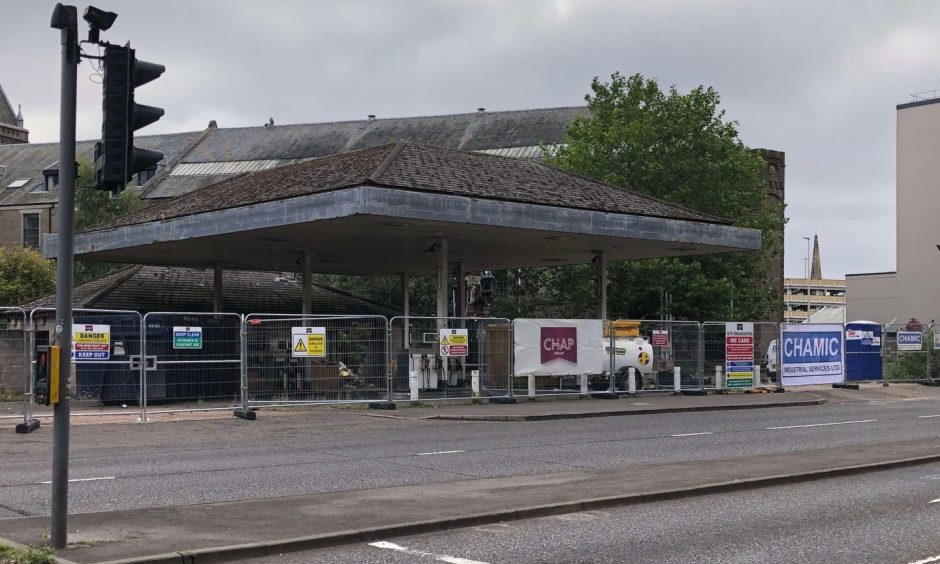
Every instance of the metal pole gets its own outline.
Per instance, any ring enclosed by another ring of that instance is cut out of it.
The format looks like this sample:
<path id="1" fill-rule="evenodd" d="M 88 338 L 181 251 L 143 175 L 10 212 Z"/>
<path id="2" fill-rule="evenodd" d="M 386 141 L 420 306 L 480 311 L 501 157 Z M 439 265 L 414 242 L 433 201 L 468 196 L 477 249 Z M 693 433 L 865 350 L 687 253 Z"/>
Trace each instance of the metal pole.
<path id="1" fill-rule="evenodd" d="M 56 549 L 65 548 L 67 541 L 70 407 L 67 393 L 71 374 L 72 294 L 73 278 L 73 225 L 75 172 L 77 66 L 79 61 L 77 29 L 77 11 L 75 7 L 57 4 L 52 17 L 52 27 L 60 29 L 61 51 L 59 166 L 59 221 L 57 239 L 57 256 L 56 339 L 61 349 L 60 359 L 59 402 L 54 406 L 52 483 L 51 492 L 51 546 Z"/>

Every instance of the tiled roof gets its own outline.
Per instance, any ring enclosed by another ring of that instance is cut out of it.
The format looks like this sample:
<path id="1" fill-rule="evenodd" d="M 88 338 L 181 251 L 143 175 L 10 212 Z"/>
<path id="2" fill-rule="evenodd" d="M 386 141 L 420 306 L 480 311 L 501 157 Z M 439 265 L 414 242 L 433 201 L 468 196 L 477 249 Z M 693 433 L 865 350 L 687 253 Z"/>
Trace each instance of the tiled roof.
<path id="1" fill-rule="evenodd" d="M 190 215 L 330 191 L 365 184 L 408 190 L 599 211 L 717 223 L 728 223 L 722 219 L 673 205 L 640 193 L 608 185 L 554 168 L 538 162 L 408 143 L 396 143 L 312 160 L 289 166 L 251 173 L 212 185 L 171 200 L 160 202 L 131 214 L 85 229 L 92 231 Z"/>
<path id="2" fill-rule="evenodd" d="M 81 308 L 131 310 L 145 312 L 155 311 L 208 312 L 213 310 L 214 272 L 209 269 L 146 266 L 134 266 L 78 286 L 74 290 L 74 307 Z M 224 270 L 223 275 L 223 311 L 238 313 L 300 313 L 302 302 L 302 283 L 291 274 L 252 271 Z M 350 314 L 395 316 L 399 312 L 393 308 L 363 299 L 335 289 L 314 284 L 312 288 L 312 314 Z M 25 309 L 55 306 L 55 295 L 50 295 L 23 306 Z"/>

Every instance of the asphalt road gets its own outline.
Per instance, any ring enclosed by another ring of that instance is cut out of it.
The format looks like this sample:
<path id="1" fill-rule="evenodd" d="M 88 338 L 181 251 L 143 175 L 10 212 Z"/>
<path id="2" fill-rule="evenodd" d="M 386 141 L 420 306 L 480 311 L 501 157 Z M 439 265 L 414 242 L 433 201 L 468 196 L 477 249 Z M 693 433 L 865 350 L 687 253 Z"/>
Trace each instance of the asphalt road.
<path id="1" fill-rule="evenodd" d="M 282 564 L 321 563 L 392 563 L 449 562 L 453 564 L 638 562 L 651 563 L 851 563 L 868 562 L 925 563 L 940 561 L 940 465 L 934 464 L 816 482 L 618 508 L 606 511 L 591 511 L 428 534 L 291 554 L 245 562 L 277 562 Z"/>
<path id="2" fill-rule="evenodd" d="M 940 400 L 916 399 L 908 401 L 833 403 L 818 407 L 673 414 L 514 423 L 408 420 L 368 417 L 358 413 L 327 410 L 314 413 L 263 417 L 252 423 L 234 419 L 153 425 L 92 425 L 72 427 L 70 508 L 74 513 L 210 502 L 526 474 L 546 473 L 634 464 L 699 460 L 820 449 L 837 445 L 876 444 L 898 440 L 940 437 Z M 46 426 L 31 435 L 0 434 L 0 516 L 48 514 L 51 428 Z"/>

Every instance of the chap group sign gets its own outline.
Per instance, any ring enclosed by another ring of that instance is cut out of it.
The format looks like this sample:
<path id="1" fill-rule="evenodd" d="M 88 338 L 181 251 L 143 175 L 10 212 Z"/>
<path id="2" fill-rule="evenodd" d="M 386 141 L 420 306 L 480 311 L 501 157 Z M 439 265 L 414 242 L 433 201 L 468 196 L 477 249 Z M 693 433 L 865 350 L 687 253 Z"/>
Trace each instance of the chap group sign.
<path id="1" fill-rule="evenodd" d="M 843 382 L 845 378 L 844 329 L 841 324 L 781 324 L 781 383 L 784 387 L 816 384 L 829 384 Z"/>

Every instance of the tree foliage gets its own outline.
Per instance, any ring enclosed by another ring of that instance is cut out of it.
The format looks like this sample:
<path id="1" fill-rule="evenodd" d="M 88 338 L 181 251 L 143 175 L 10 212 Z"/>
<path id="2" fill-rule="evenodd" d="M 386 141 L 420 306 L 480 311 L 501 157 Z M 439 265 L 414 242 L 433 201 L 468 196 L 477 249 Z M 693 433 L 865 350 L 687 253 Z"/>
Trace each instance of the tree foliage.
<path id="1" fill-rule="evenodd" d="M 609 310 L 611 317 L 654 318 L 670 315 L 682 319 L 762 319 L 780 305 L 766 281 L 772 264 L 767 258 L 779 255 L 779 243 L 772 234 L 782 229 L 783 222 L 767 202 L 763 172 L 766 165 L 761 156 L 741 143 L 735 122 L 726 120 L 724 111 L 719 108 L 720 97 L 714 89 L 700 86 L 683 95 L 673 86 L 664 92 L 656 81 L 637 74 L 628 78 L 616 72 L 607 83 L 595 78 L 586 99 L 591 116 L 575 119 L 569 126 L 565 144 L 548 157 L 550 163 L 561 168 L 732 221 L 735 226 L 762 229 L 763 251 L 682 258 L 652 259 L 610 265 Z M 588 267 L 561 267 L 557 269 L 538 269 L 530 286 L 536 287 L 547 281 L 560 280 L 565 286 L 553 290 L 566 298 L 566 313 L 578 314 L 584 309 L 585 293 L 594 294 L 593 271 Z M 520 296 L 508 297 L 511 302 L 531 301 Z M 521 292 L 509 287 L 510 294 Z"/>
<path id="2" fill-rule="evenodd" d="M 43 258 L 39 252 L 29 248 L 9 247 L 0 249 L 0 303 L 4 306 L 18 306 L 53 292 L 55 288 L 55 267 L 53 262 Z"/>
<path id="3" fill-rule="evenodd" d="M 94 167 L 89 161 L 80 161 L 75 194 L 75 227 L 76 231 L 132 212 L 144 206 L 138 186 L 130 185 L 118 195 L 113 198 L 110 192 L 94 189 Z M 80 284 L 104 276 L 126 266 L 120 264 L 98 263 L 77 261 L 75 265 L 75 283 Z"/>

